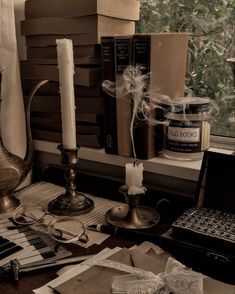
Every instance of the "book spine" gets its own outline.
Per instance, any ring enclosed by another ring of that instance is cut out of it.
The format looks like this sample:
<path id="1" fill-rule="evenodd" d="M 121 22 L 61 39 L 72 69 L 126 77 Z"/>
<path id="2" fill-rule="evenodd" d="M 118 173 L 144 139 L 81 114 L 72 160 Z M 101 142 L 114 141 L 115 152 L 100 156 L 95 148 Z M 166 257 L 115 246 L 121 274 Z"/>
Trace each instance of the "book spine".
<path id="1" fill-rule="evenodd" d="M 33 62 L 27 61 L 21 61 L 20 66 L 21 73 L 21 77 L 24 79 L 29 79 L 34 80 L 39 79 L 47 79 L 51 81 L 59 81 L 59 73 L 57 65 L 34 64 Z M 101 69 L 98 67 L 93 68 L 79 67 L 80 68 L 75 68 L 74 80 L 74 84 L 77 85 L 87 87 L 91 87 L 96 86 L 99 82 L 100 84 L 101 74 Z"/>
<path id="2" fill-rule="evenodd" d="M 97 85 L 89 87 L 74 85 L 75 96 L 90 97 L 97 97 L 102 95 L 101 87 L 99 83 Z M 40 88 L 38 89 L 37 94 L 37 95 L 50 96 L 58 96 L 60 95 L 59 90 L 59 82 L 53 81 L 49 81 L 49 82 L 45 84 Z M 25 79 L 21 79 L 22 84 L 22 88 L 25 95 L 29 95 L 29 94 L 31 90 L 36 84 L 36 83 L 40 81 L 36 79 L 29 80 L 31 79 Z"/>
<path id="3" fill-rule="evenodd" d="M 103 90 L 104 104 L 104 113 L 105 121 L 104 130 L 105 148 L 105 152 L 111 154 L 118 154 L 117 137 L 116 109 L 116 97 L 110 95 Z M 114 43 L 115 37 L 101 37 L 101 57 L 102 77 L 102 81 L 107 80 L 112 81 L 110 82 L 115 82 L 115 68 L 114 47 Z"/>
<path id="4" fill-rule="evenodd" d="M 116 87 L 119 89 L 116 95 L 116 109 L 117 131 L 118 155 L 132 157 L 132 147 L 130 129 L 132 113 L 131 101 L 132 101 L 131 93 L 128 93 L 125 87 L 124 82 L 124 78 L 123 74 L 125 70 L 131 63 L 131 36 L 129 37 L 117 38 L 115 41 L 115 48 L 116 70 L 115 68 L 116 76 Z"/>
<path id="5" fill-rule="evenodd" d="M 60 96 L 45 96 L 35 95 L 31 105 L 31 112 L 61 112 L 61 105 Z M 75 97 L 76 112 L 81 113 L 86 113 L 89 109 L 89 113 L 100 113 L 100 114 L 104 112 L 103 99 L 103 97 Z M 25 101 L 26 100 L 28 96 L 24 96 Z"/>
<path id="6" fill-rule="evenodd" d="M 48 130 L 45 130 L 34 128 L 32 130 L 32 135 L 34 139 L 49 141 L 58 143 L 61 142 L 62 138 L 62 133 L 60 132 Z M 79 146 L 94 148 L 101 149 L 99 148 L 103 148 L 103 143 L 101 138 L 97 135 L 88 135 L 78 134 L 77 132 L 76 138 Z"/>
<path id="7" fill-rule="evenodd" d="M 57 60 L 57 53 L 56 46 L 39 46 L 37 47 L 28 47 L 27 50 L 27 59 L 37 59 L 35 60 L 44 59 L 53 59 Z M 74 59 L 78 58 L 82 58 L 89 57 L 94 58 L 94 59 L 100 56 L 100 45 L 96 44 L 98 45 L 91 45 L 77 46 L 73 46 L 73 51 Z"/>
<path id="8" fill-rule="evenodd" d="M 134 144 L 136 155 L 137 158 L 144 159 L 148 159 L 153 157 L 156 155 L 155 144 L 155 128 L 148 123 L 148 121 L 142 120 L 144 121 L 138 119 L 141 118 L 141 114 L 139 114 L 135 121 L 133 130 Z M 151 62 L 150 58 L 151 54 L 150 49 L 151 51 L 151 37 L 147 35 L 141 35 L 143 36 L 134 35 L 132 44 L 133 48 L 133 53 L 132 51 L 133 56 L 132 61 L 134 66 L 138 66 L 141 68 L 142 74 L 146 74 L 151 72 Z"/>

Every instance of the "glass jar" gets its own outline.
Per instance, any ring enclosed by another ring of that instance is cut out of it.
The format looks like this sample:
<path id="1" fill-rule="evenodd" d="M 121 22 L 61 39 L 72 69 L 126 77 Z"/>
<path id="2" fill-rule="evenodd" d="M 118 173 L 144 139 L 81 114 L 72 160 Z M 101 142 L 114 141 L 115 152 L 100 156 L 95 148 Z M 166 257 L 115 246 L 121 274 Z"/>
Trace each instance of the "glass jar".
<path id="1" fill-rule="evenodd" d="M 210 114 L 211 104 L 209 98 L 191 97 L 181 97 L 172 100 L 165 105 L 164 118 L 165 116 L 166 122 L 164 129 L 163 152 L 165 156 L 173 159 L 186 160 L 198 160 L 202 158 L 203 152 L 209 148 L 210 136 Z"/>

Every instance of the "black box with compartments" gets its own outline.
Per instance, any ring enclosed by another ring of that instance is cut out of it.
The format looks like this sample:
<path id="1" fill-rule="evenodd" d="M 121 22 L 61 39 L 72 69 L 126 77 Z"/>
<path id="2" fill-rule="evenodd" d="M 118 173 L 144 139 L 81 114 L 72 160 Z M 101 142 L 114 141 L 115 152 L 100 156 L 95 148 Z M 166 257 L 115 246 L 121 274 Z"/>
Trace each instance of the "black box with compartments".
<path id="1" fill-rule="evenodd" d="M 205 151 L 199 176 L 199 178 L 195 194 L 195 206 L 186 210 L 177 220 L 173 222 L 172 228 L 161 236 L 162 247 L 190 267 L 214 278 L 230 283 L 235 284 L 235 158 L 234 154 L 226 154 L 209 151 Z"/>

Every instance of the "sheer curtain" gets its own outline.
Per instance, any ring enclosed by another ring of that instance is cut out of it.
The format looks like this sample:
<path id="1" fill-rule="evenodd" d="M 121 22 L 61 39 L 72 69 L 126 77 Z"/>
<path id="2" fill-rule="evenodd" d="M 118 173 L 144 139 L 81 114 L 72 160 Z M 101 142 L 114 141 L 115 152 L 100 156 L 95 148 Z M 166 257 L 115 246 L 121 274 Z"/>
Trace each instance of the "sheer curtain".
<path id="1" fill-rule="evenodd" d="M 3 143 L 8 151 L 23 158 L 25 156 L 26 146 L 26 138 L 25 115 L 19 68 L 19 61 L 17 47 L 15 24 L 14 5 L 14 0 L 0 0 L 0 66 L 2 75 L 1 88 L 1 111 L 0 115 L 1 127 L 1 135 Z"/>

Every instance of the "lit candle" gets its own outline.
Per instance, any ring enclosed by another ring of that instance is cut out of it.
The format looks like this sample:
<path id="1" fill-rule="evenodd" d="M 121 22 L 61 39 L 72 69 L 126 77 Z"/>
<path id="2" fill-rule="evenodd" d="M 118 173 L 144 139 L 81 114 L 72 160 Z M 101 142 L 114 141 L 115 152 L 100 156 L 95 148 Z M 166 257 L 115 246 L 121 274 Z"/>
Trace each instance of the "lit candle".
<path id="1" fill-rule="evenodd" d="M 143 165 L 142 163 L 136 164 L 131 163 L 127 163 L 125 167 L 125 185 L 127 186 L 129 195 L 133 195 L 141 193 L 144 193 L 145 189 L 142 184 L 143 180 L 143 169 L 144 171 Z"/>
<path id="2" fill-rule="evenodd" d="M 68 149 L 72 149 L 76 148 L 76 130 L 75 107 L 74 84 L 73 77 L 74 73 L 73 46 L 72 41 L 68 39 L 56 39 L 57 49 L 57 53 L 59 73 L 60 87 L 61 104 L 62 126 L 62 139 L 63 147 Z"/>

